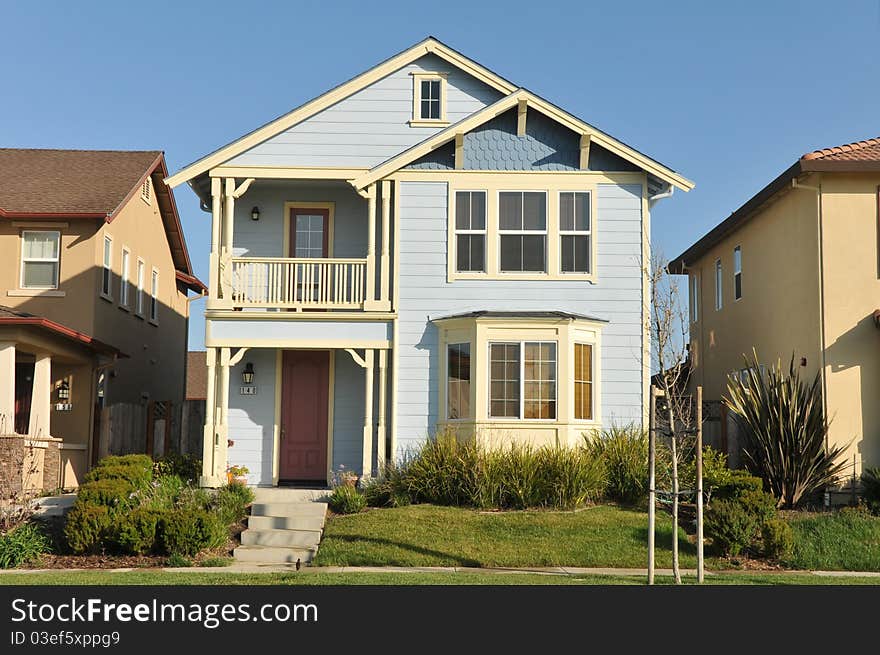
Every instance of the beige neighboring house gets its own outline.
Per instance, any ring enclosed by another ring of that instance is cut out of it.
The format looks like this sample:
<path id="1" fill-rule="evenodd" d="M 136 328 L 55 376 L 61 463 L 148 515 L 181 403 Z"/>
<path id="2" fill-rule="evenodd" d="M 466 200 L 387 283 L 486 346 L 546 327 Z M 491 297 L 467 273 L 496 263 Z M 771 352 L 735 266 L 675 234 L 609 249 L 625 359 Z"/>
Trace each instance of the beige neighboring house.
<path id="1" fill-rule="evenodd" d="M 864 467 L 880 465 L 880 334 L 880 215 L 880 138 L 809 152 L 673 261 L 669 270 L 689 277 L 692 385 L 703 385 L 706 400 L 720 400 L 726 391 L 727 375 L 744 369 L 743 354 L 756 349 L 760 360 L 768 364 L 781 358 L 786 367 L 792 354 L 808 380 L 821 370 L 826 414 L 830 421 L 829 442 L 851 445 L 845 454 L 858 476 Z M 722 420 L 721 444 L 736 458 L 735 437 Z"/>
<path id="2" fill-rule="evenodd" d="M 97 420 L 101 407 L 117 403 L 138 403 L 150 400 L 182 401 L 184 396 L 189 291 L 203 292 L 205 287 L 193 274 L 173 195 L 162 179 L 168 174 L 162 151 L 104 151 L 0 149 L 0 330 L 0 434 L 25 436 L 52 456 L 53 464 L 29 484 L 45 487 L 74 487 L 99 455 Z"/>

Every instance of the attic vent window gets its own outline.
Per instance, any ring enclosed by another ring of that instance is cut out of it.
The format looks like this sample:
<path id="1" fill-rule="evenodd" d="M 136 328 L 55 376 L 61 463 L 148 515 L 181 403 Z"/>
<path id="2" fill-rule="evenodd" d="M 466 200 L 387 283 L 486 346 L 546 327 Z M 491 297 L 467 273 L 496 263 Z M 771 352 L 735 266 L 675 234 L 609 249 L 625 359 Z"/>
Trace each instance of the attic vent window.
<path id="1" fill-rule="evenodd" d="M 147 204 L 151 204 L 151 182 L 149 176 L 143 183 L 141 189 L 141 197 Z"/>

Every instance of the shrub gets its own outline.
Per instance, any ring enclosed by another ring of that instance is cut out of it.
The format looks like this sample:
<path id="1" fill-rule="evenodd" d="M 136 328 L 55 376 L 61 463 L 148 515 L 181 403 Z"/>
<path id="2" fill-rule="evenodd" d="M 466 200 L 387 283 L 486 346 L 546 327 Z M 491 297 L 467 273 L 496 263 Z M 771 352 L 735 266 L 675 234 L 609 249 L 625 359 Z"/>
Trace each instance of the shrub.
<path id="1" fill-rule="evenodd" d="M 876 514 L 880 514 L 880 467 L 866 469 L 861 476 L 861 481 L 863 489 L 862 495 L 870 510 Z"/>
<path id="2" fill-rule="evenodd" d="M 119 456 L 109 456 L 105 457 L 98 462 L 96 466 L 98 468 L 106 466 L 137 466 L 148 470 L 152 470 L 153 464 L 153 460 L 149 455 L 143 454 L 131 454 Z"/>
<path id="3" fill-rule="evenodd" d="M 711 537 L 714 544 L 722 554 L 736 556 L 751 545 L 760 526 L 759 522 L 754 514 L 748 511 L 737 500 L 717 499 L 705 511 L 705 528 L 707 536 Z"/>
<path id="4" fill-rule="evenodd" d="M 172 553 L 166 561 L 166 566 L 174 568 L 180 568 L 189 567 L 193 566 L 193 562 L 189 559 L 181 555 L 176 553 Z"/>
<path id="5" fill-rule="evenodd" d="M 703 446 L 703 493 L 710 497 L 716 493 L 719 489 L 730 484 L 734 474 L 727 466 L 727 456 L 709 446 Z M 679 468 L 681 487 L 685 489 L 696 489 L 696 462 L 694 457 L 688 457 Z M 760 479 L 755 478 L 760 483 Z"/>
<path id="6" fill-rule="evenodd" d="M 763 374 L 755 352 L 752 357 L 744 361 L 748 372 L 745 378 L 731 377 L 728 383 L 728 396 L 724 402 L 732 412 L 743 442 L 743 455 L 747 470 L 763 479 L 769 491 L 777 498 L 779 506 L 795 507 L 812 494 L 835 483 L 846 464 L 841 457 L 848 445 L 826 446 L 827 423 L 824 419 L 820 371 L 809 385 L 800 379 L 800 372 L 793 355 L 786 375 L 779 360 Z"/>
<path id="7" fill-rule="evenodd" d="M 635 503 L 647 496 L 648 486 L 649 443 L 647 434 L 640 428 L 633 426 L 613 426 L 585 436 L 585 447 L 590 453 L 603 460 L 605 468 L 605 496 L 609 499 L 628 504 Z"/>
<path id="8" fill-rule="evenodd" d="M 137 502 L 133 495 L 135 490 L 133 486 L 125 480 L 118 478 L 109 478 L 89 482 L 79 487 L 76 504 L 91 505 L 98 505 L 116 509 L 116 508 L 127 509 Z"/>
<path id="9" fill-rule="evenodd" d="M 144 488 L 152 481 L 152 470 L 135 465 L 106 465 L 96 467 L 85 476 L 84 481 L 85 484 L 101 480 L 123 480 L 127 482 L 134 488 Z"/>
<path id="10" fill-rule="evenodd" d="M 196 509 L 176 509 L 165 513 L 159 521 L 157 530 L 158 540 L 161 549 L 168 554 L 176 554 L 188 556 L 194 556 L 204 549 L 218 547 L 224 544 L 228 536 L 226 526 L 221 523 L 217 515 L 204 510 Z"/>
<path id="11" fill-rule="evenodd" d="M 108 508 L 103 505 L 93 505 L 77 501 L 67 514 L 63 535 L 66 543 L 71 552 L 78 554 L 96 552 L 102 545 L 102 541 L 108 533 L 111 523 L 111 518 Z"/>
<path id="12" fill-rule="evenodd" d="M 444 432 L 425 442 L 404 464 L 405 470 L 404 483 L 407 491 L 414 501 L 441 505 L 462 506 L 482 505 L 478 500 L 481 495 L 477 480 L 484 459 L 481 455 L 481 449 L 473 442 L 461 442 L 451 433 Z"/>
<path id="13" fill-rule="evenodd" d="M 211 504 L 212 510 L 216 512 L 221 523 L 226 526 L 236 523 L 245 517 L 247 506 L 254 501 L 253 491 L 244 485 L 234 483 L 222 487 L 217 491 Z"/>
<path id="14" fill-rule="evenodd" d="M 188 482 L 196 483 L 201 475 L 202 460 L 192 455 L 176 453 L 171 452 L 164 455 L 154 463 L 154 469 L 156 476 L 175 475 Z"/>
<path id="15" fill-rule="evenodd" d="M 146 554 L 155 550 L 157 529 L 158 523 L 164 515 L 164 511 L 143 507 L 139 507 L 122 516 L 115 528 L 113 540 L 118 549 L 123 553 L 137 555 Z"/>
<path id="16" fill-rule="evenodd" d="M 140 506 L 156 510 L 165 510 L 174 508 L 178 505 L 186 487 L 186 483 L 177 475 L 162 475 L 155 479 L 147 489 L 138 491 Z"/>
<path id="17" fill-rule="evenodd" d="M 363 510 L 366 506 L 366 498 L 360 491 L 353 487 L 347 486 L 339 486 L 334 489 L 331 494 L 328 501 L 329 506 L 332 511 L 337 514 L 354 514 Z"/>
<path id="18" fill-rule="evenodd" d="M 50 547 L 50 540 L 40 526 L 34 523 L 23 523 L 0 537 L 0 568 L 4 569 L 17 567 L 23 564 L 31 563 L 38 560 L 41 554 L 48 551 Z"/>
<path id="19" fill-rule="evenodd" d="M 778 518 L 773 518 L 764 523 L 761 530 L 764 554 L 770 558 L 783 560 L 789 558 L 793 552 L 794 542 L 794 535 L 791 527 L 785 520 Z"/>

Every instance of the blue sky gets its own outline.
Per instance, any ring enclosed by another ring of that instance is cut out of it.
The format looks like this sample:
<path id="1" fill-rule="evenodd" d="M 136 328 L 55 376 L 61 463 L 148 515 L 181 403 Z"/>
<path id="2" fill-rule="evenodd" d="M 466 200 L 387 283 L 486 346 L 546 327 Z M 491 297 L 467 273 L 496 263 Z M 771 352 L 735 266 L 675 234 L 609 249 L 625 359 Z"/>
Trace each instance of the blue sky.
<path id="1" fill-rule="evenodd" d="M 26 2 L 0 1 L 4 26 L 0 52 L 0 147 L 163 149 L 172 172 L 431 34 L 514 82 L 533 91 L 693 179 L 697 189 L 657 204 L 652 215 L 654 245 L 669 257 L 675 255 L 727 215 L 806 151 L 880 135 L 880 5 L 877 0 L 837 2 L 624 2 L 484 2 L 289 2 Z M 180 187 L 176 195 L 196 273 L 206 277 L 210 222 L 187 187 Z M 202 302 L 194 303 L 190 331 L 190 348 L 203 346 Z"/>

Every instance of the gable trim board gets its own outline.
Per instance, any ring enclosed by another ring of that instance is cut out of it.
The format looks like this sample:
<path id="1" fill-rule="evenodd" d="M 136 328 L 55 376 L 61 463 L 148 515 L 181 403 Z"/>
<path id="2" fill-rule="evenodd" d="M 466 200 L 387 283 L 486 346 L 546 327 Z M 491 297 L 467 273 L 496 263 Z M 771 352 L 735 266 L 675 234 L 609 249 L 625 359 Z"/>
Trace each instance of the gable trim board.
<path id="1" fill-rule="evenodd" d="M 631 148 L 524 89 L 520 88 L 489 106 L 454 124 L 373 168 L 367 173 L 354 180 L 353 184 L 357 189 L 361 189 L 409 164 L 439 147 L 456 138 L 457 134 L 468 132 L 525 101 L 526 105 L 540 112 L 582 136 L 589 136 L 590 140 L 623 158 L 634 163 L 648 172 L 685 192 L 693 188 L 694 183 L 659 163 Z"/>
<path id="2" fill-rule="evenodd" d="M 516 86 L 432 37 L 428 38 L 308 102 L 187 166 L 165 180 L 168 185 L 173 188 L 223 163 L 254 146 L 312 116 L 427 54 L 434 54 L 500 92 L 510 94 Z"/>

